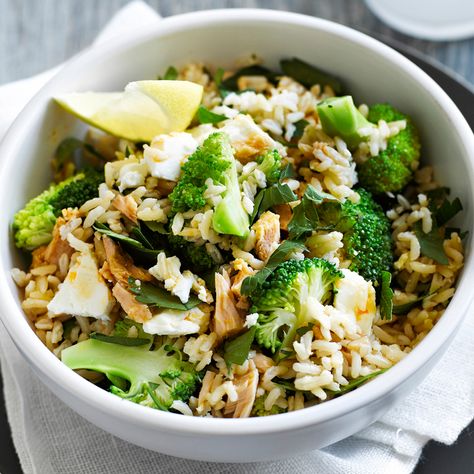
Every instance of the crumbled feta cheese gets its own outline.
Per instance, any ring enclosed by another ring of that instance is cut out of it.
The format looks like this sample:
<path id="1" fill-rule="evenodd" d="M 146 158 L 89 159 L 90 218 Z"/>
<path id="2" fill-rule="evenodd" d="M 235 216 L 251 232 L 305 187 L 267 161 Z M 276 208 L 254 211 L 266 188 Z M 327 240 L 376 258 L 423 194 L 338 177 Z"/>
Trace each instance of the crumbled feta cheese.
<path id="1" fill-rule="evenodd" d="M 187 303 L 189 299 L 190 291 L 195 280 L 193 274 L 187 270 L 183 272 L 180 271 L 181 262 L 178 257 L 175 256 L 167 258 L 164 252 L 161 252 L 157 257 L 157 264 L 149 269 L 150 274 L 154 276 L 157 280 L 165 282 L 164 283 L 165 288 L 173 294 L 179 297 L 183 303 Z"/>
<path id="2" fill-rule="evenodd" d="M 220 130 L 228 135 L 237 157 L 244 157 L 259 154 L 267 150 L 278 149 L 280 153 L 285 154 L 284 148 L 279 143 L 274 140 L 257 125 L 249 115 L 239 114 L 235 118 L 225 121 L 223 126 Z"/>
<path id="3" fill-rule="evenodd" d="M 334 298 L 334 307 L 338 310 L 344 313 L 353 315 L 357 324 L 364 335 L 370 335 L 373 321 L 376 312 L 375 295 L 375 291 L 371 282 L 367 281 L 360 275 L 352 271 L 345 269 L 341 269 L 345 277 L 338 280 L 335 285 L 337 292 Z"/>
<path id="4" fill-rule="evenodd" d="M 77 316 L 92 317 L 97 319 L 108 320 L 110 311 L 114 305 L 114 299 L 108 287 L 99 272 L 97 263 L 90 252 L 85 252 L 78 256 L 76 263 L 70 269 L 63 283 L 59 284 L 58 291 L 48 305 L 48 310 L 54 314 L 68 314 Z"/>
<path id="5" fill-rule="evenodd" d="M 147 174 L 147 168 L 144 164 L 138 163 L 130 163 L 120 168 L 119 175 L 117 181 L 120 192 L 124 192 L 122 191 L 129 188 L 136 188 L 142 185 L 144 185 Z"/>
<path id="6" fill-rule="evenodd" d="M 187 157 L 194 152 L 198 144 L 190 133 L 182 132 L 171 132 L 173 133 L 160 135 L 154 138 L 150 146 L 144 145 L 144 161 L 153 177 L 165 179 L 173 181 L 178 181 L 182 164 Z"/>
<path id="7" fill-rule="evenodd" d="M 246 319 L 244 325 L 245 327 L 249 328 L 257 324 L 258 318 L 259 317 L 258 313 L 251 313 L 246 316 Z"/>
<path id="8" fill-rule="evenodd" d="M 168 309 L 162 311 L 155 315 L 149 320 L 143 323 L 143 330 L 149 334 L 176 336 L 180 336 L 197 333 L 201 330 L 201 325 L 206 324 L 209 315 L 197 307 L 184 311 Z"/>
<path id="9" fill-rule="evenodd" d="M 189 132 L 193 137 L 200 146 L 209 135 L 218 131 L 212 124 L 202 124 L 189 130 Z"/>

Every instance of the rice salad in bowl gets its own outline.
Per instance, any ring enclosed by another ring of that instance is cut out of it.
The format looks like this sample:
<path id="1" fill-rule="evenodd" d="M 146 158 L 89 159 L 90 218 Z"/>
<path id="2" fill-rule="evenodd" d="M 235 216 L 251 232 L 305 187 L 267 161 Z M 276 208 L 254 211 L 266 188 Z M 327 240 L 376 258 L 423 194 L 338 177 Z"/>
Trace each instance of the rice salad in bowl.
<path id="1" fill-rule="evenodd" d="M 189 415 L 237 418 L 278 414 L 318 404 L 357 388 L 396 364 L 420 342 L 441 317 L 454 292 L 457 277 L 463 265 L 463 234 L 449 222 L 462 209 L 461 202 L 435 181 L 431 167 L 420 167 L 421 145 L 415 123 L 393 104 L 356 105 L 340 80 L 299 59 L 282 59 L 279 72 L 269 70 L 256 57 L 228 72 L 210 65 L 189 64 L 179 70 L 171 66 L 159 80 L 133 83 L 113 97 L 88 92 L 56 98 L 59 104 L 94 126 L 82 140 L 70 137 L 61 143 L 53 159 L 54 184 L 15 215 L 13 226 L 16 246 L 32 254 L 29 270 L 12 269 L 12 277 L 22 292 L 22 308 L 40 340 L 72 370 L 119 397 L 157 409 Z"/>

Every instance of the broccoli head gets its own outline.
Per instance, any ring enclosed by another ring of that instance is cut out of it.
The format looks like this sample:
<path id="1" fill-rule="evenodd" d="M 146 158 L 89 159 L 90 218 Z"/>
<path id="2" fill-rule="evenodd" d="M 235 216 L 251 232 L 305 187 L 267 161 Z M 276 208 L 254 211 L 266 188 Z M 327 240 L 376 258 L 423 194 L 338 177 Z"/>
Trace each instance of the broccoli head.
<path id="1" fill-rule="evenodd" d="M 356 190 L 361 198 L 357 204 L 347 200 L 340 206 L 327 206 L 329 212 L 325 212 L 325 204 L 321 206 L 320 218 L 326 226 L 332 226 L 343 234 L 343 241 L 345 254 L 352 262 L 349 268 L 363 276 L 366 280 L 375 281 L 379 280 L 382 272 L 391 270 L 393 260 L 391 230 L 391 225 L 381 206 L 375 202 L 371 194 L 365 190 L 360 188 Z"/>
<path id="2" fill-rule="evenodd" d="M 207 188 L 206 181 L 210 177 L 214 184 L 224 185 L 226 189 L 222 194 L 222 200 L 215 205 L 212 226 L 217 233 L 244 236 L 248 233 L 249 225 L 249 218 L 241 202 L 241 196 L 236 164 L 228 137 L 224 132 L 218 132 L 209 136 L 204 142 L 188 159 L 182 168 L 182 173 L 179 181 L 169 196 L 172 204 L 172 212 L 183 212 L 189 210 L 197 210 L 203 208 L 207 202 L 203 195 Z"/>
<path id="3" fill-rule="evenodd" d="M 208 253 L 204 245 L 196 245 L 195 243 L 187 241 L 187 240 L 180 236 L 169 234 L 167 237 L 169 247 L 172 255 L 177 255 L 180 259 L 183 265 L 183 267 L 191 269 L 193 272 L 198 274 L 205 273 L 215 268 L 216 263 Z"/>
<path id="4" fill-rule="evenodd" d="M 149 351 L 149 344 L 137 346 L 128 346 L 95 339 L 89 339 L 78 343 L 62 351 L 61 359 L 70 369 L 86 369 L 104 373 L 112 383 L 110 391 L 120 397 L 136 403 L 166 411 L 170 409 L 174 401 L 179 400 L 186 402 L 195 391 L 200 381 L 199 375 L 192 364 L 182 360 L 181 352 L 165 344 Z"/>
<path id="5" fill-rule="evenodd" d="M 262 155 L 258 156 L 256 160 L 258 165 L 257 168 L 261 170 L 265 174 L 266 178 L 268 184 L 272 184 L 278 181 L 280 175 L 281 167 L 281 157 L 276 149 L 271 151 L 268 151 Z"/>
<path id="6" fill-rule="evenodd" d="M 313 307 L 315 302 L 325 304 L 331 301 L 333 294 L 334 284 L 339 278 L 343 278 L 343 274 L 332 264 L 325 260 L 317 258 L 298 260 L 289 260 L 282 263 L 274 270 L 259 290 L 250 296 L 252 304 L 251 311 L 259 314 L 256 333 L 256 342 L 263 347 L 274 353 L 281 349 L 289 349 L 296 335 L 296 330 L 312 321 Z"/>
<path id="7" fill-rule="evenodd" d="M 354 149 L 363 141 L 367 140 L 367 133 L 360 133 L 363 128 L 373 127 L 381 120 L 388 122 L 406 120 L 406 127 L 394 136 L 388 139 L 386 149 L 358 164 L 358 174 L 360 183 L 363 187 L 376 194 L 400 191 L 411 179 L 414 171 L 418 165 L 420 154 L 420 142 L 418 134 L 410 118 L 388 104 L 376 104 L 370 107 L 367 119 L 363 116 L 355 106 L 352 97 L 346 96 L 326 99 L 317 106 L 318 114 L 324 131 L 331 136 L 339 136 L 344 139 L 350 148 Z"/>
<path id="8" fill-rule="evenodd" d="M 402 130 L 396 135 L 388 139 L 387 148 L 374 157 L 368 159 L 358 167 L 358 174 L 361 185 L 376 194 L 399 191 L 408 184 L 412 177 L 414 171 L 418 166 L 420 155 L 420 142 L 418 133 L 410 117 L 398 111 L 388 104 L 375 104 L 369 108 L 368 120 L 376 124 L 380 119 L 388 122 L 402 120 L 406 120 L 406 128 Z"/>
<path id="9" fill-rule="evenodd" d="M 266 416 L 284 413 L 286 410 L 274 404 L 270 410 L 266 410 L 264 405 L 267 395 L 256 398 L 251 412 L 251 416 L 256 417 Z"/>
<path id="10" fill-rule="evenodd" d="M 57 184 L 53 184 L 46 190 L 38 196 L 29 201 L 23 209 L 16 213 L 13 222 L 13 229 L 15 236 L 15 243 L 17 247 L 32 250 L 49 242 L 52 237 L 52 231 L 57 218 L 63 209 L 78 207 L 88 200 L 97 197 L 99 184 L 104 180 L 103 173 L 89 168 Z"/>

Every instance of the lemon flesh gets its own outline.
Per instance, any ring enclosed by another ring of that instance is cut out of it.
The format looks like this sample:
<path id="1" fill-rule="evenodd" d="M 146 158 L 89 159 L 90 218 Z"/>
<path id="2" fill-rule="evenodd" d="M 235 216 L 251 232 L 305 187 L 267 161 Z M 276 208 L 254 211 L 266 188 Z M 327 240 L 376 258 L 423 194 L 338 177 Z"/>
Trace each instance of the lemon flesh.
<path id="1" fill-rule="evenodd" d="M 203 86 L 187 81 L 163 80 L 145 80 L 130 83 L 126 86 L 124 92 L 93 92 L 67 93 L 55 97 L 55 101 L 66 110 L 75 115 L 87 123 L 108 133 L 115 136 L 137 142 L 149 142 L 157 135 L 174 131 L 178 132 L 186 129 L 191 122 L 202 100 Z"/>

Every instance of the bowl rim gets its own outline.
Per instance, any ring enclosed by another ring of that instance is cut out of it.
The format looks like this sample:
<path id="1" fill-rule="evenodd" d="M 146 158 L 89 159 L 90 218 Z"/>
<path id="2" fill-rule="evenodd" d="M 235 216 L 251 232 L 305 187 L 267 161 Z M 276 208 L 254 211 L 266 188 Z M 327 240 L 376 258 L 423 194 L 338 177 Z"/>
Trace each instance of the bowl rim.
<path id="1" fill-rule="evenodd" d="M 0 316 L 10 336 L 30 364 L 54 384 L 56 392 L 66 392 L 84 405 L 90 405 L 108 415 L 137 425 L 168 430 L 175 433 L 238 436 L 246 434 L 260 434 L 300 429 L 335 419 L 362 408 L 394 390 L 406 379 L 413 376 L 434 357 L 436 352 L 442 352 L 457 330 L 473 297 L 469 287 L 469 278 L 474 276 L 474 260 L 468 247 L 464 268 L 458 282 L 456 291 L 443 316 L 420 344 L 404 359 L 369 383 L 340 397 L 312 407 L 275 416 L 240 419 L 180 416 L 130 403 L 92 384 L 68 368 L 47 349 L 31 329 L 19 306 L 18 299 L 9 288 L 10 270 L 4 257 L 10 253 L 9 247 L 10 235 L 6 238 L 9 223 L 3 223 L 0 232 Z M 87 49 L 70 60 L 34 97 L 21 112 L 7 132 L 0 146 L 0 156 L 5 156 L 0 165 L 0 197 L 8 198 L 5 191 L 9 168 L 13 168 L 14 150 L 18 148 L 22 135 L 35 120 L 35 111 L 53 92 L 56 85 L 82 70 L 87 70 L 86 65 L 94 64 L 109 53 L 118 53 L 163 36 L 189 28 L 198 29 L 216 23 L 245 24 L 262 22 L 297 25 L 329 33 L 351 41 L 394 63 L 426 89 L 448 117 L 469 159 L 466 165 L 473 183 L 474 171 L 474 135 L 461 113 L 440 86 L 418 67 L 399 53 L 375 39 L 353 29 L 330 21 L 290 12 L 260 9 L 219 9 L 187 13 L 163 19 L 156 25 L 129 36 L 124 36 Z M 471 198 L 474 203 L 474 189 L 470 189 Z"/>

